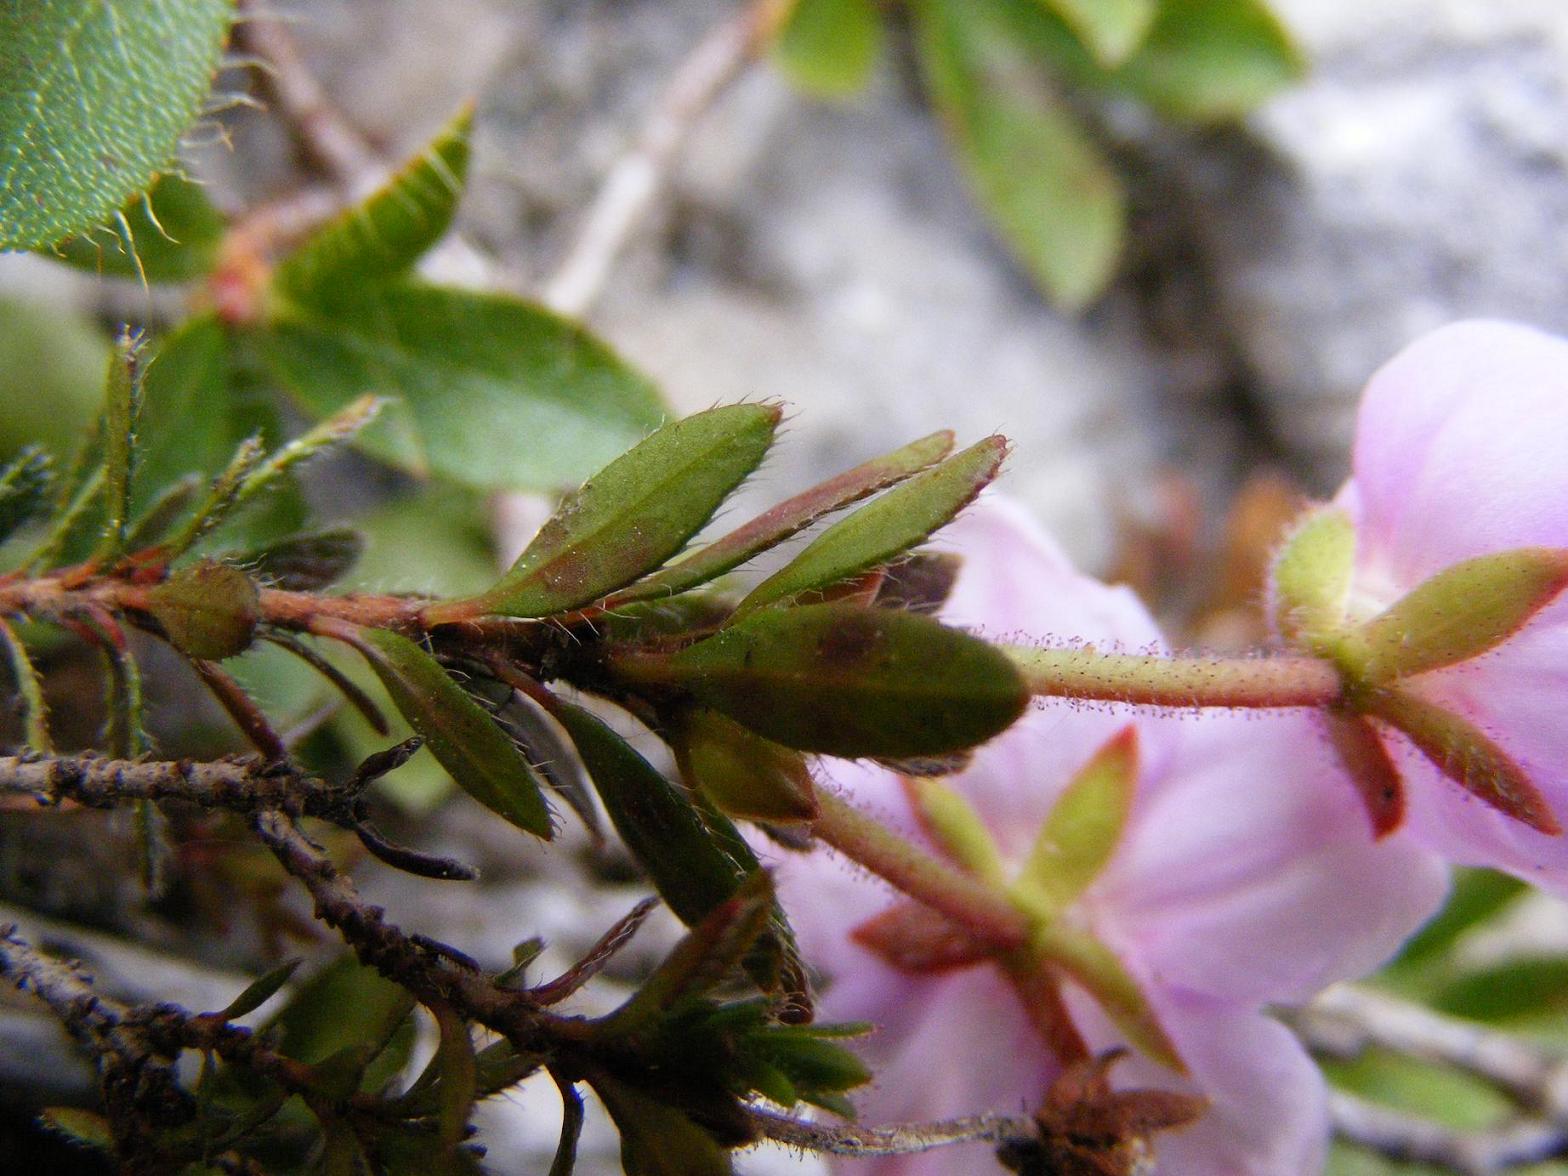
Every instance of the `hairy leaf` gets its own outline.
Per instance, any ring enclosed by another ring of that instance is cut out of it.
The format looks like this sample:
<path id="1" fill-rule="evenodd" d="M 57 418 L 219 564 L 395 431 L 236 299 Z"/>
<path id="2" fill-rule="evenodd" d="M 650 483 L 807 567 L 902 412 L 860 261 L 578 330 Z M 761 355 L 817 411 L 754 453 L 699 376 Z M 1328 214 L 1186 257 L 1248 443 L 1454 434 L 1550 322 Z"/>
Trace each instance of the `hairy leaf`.
<path id="1" fill-rule="evenodd" d="M 149 187 L 155 175 L 174 155 L 180 136 L 196 116 L 210 84 L 234 10 L 232 0 L 39 0 L 0 7 L 0 249 L 36 248 L 66 238 L 108 218 L 128 197 Z"/>
<path id="2" fill-rule="evenodd" d="M 512 742 L 487 713 L 455 683 L 440 664 L 413 641 L 387 630 L 365 630 L 361 635 L 361 649 L 399 711 L 426 743 L 435 758 L 472 797 L 524 830 L 546 839 L 552 834 L 551 821 L 538 776 Z"/>
<path id="3" fill-rule="evenodd" d="M 53 479 L 51 458 L 39 447 L 28 447 L 0 469 L 0 542 L 4 542 L 12 533 L 46 513 L 50 505 L 49 492 Z"/>
<path id="4" fill-rule="evenodd" d="M 935 755 L 976 745 L 1002 731 L 1023 712 L 1029 693 L 1018 672 L 1003 654 L 976 638 L 921 616 L 833 603 L 763 611 L 673 655 L 626 653 L 611 656 L 611 670 L 630 681 L 678 688 L 769 739 L 788 747 L 846 757 Z"/>
<path id="5" fill-rule="evenodd" d="M 104 495 L 106 514 L 103 534 L 95 554 L 102 560 L 112 559 L 123 553 L 131 506 L 131 482 L 137 458 L 137 434 L 143 395 L 141 372 L 141 339 L 128 331 L 122 331 L 110 360 L 107 374 L 103 425 L 105 482 Z"/>
<path id="6" fill-rule="evenodd" d="M 763 606 L 827 586 L 899 556 L 948 522 L 995 477 L 1005 456 L 1008 442 L 1000 436 L 992 436 L 898 485 L 873 502 L 828 528 L 783 568 L 757 586 L 735 609 L 737 619 Z"/>
<path id="7" fill-rule="evenodd" d="M 334 305 L 330 313 L 305 302 L 280 302 L 275 319 L 258 337 L 261 353 L 273 377 L 309 412 L 326 416 L 369 391 L 393 398 L 394 404 L 360 442 L 372 454 L 417 473 L 435 473 L 478 488 L 554 489 L 583 480 L 659 424 L 664 411 L 653 385 L 580 327 L 522 300 L 401 281 L 360 291 L 357 300 Z"/>
<path id="8" fill-rule="evenodd" d="M 305 240 L 275 271 L 274 282 L 291 297 L 331 307 L 341 289 L 406 273 L 423 253 L 436 243 L 449 226 L 464 185 L 468 163 L 472 109 L 466 106 L 417 157 L 413 159 L 367 200 L 344 211 Z"/>
<path id="9" fill-rule="evenodd" d="M 359 532 L 346 528 L 332 529 L 293 536 L 263 548 L 235 557 L 235 561 L 249 569 L 254 578 L 268 586 L 291 591 L 318 591 L 331 585 L 353 568 L 364 548 L 364 538 Z"/>
<path id="10" fill-rule="evenodd" d="M 1007 9 L 1025 0 L 922 0 L 916 5 L 918 44 L 925 76 L 979 201 L 1003 238 L 1045 292 L 1058 306 L 1079 309 L 1096 297 L 1112 278 L 1124 235 L 1124 197 L 1114 173 L 1072 115 L 1053 94 L 1031 44 L 1019 37 Z"/>
<path id="11" fill-rule="evenodd" d="M 943 430 L 853 468 L 779 504 L 690 555 L 616 594 L 613 603 L 618 605 L 638 600 L 656 599 L 682 592 L 718 577 L 784 541 L 826 515 L 838 511 L 883 488 L 898 483 L 944 457 L 952 448 L 953 434 Z"/>
<path id="12" fill-rule="evenodd" d="M 694 535 L 767 454 L 781 414 L 776 406 L 741 404 L 709 410 L 662 427 L 570 494 L 505 576 L 494 587 L 474 600 L 458 604 L 519 617 L 547 616 L 589 603 L 664 563 Z"/>
<path id="13" fill-rule="evenodd" d="M 150 190 L 132 197 L 108 224 L 53 246 L 50 253 L 75 267 L 104 275 L 141 278 L 151 282 L 184 282 L 199 278 L 211 271 L 225 228 L 224 218 L 208 200 L 202 185 L 172 171 L 159 177 Z"/>
<path id="14" fill-rule="evenodd" d="M 862 89 L 874 68 L 882 43 L 881 19 L 873 0 L 793 0 L 777 29 L 772 48 L 773 57 L 792 82 L 804 90 L 827 97 L 846 96 Z"/>

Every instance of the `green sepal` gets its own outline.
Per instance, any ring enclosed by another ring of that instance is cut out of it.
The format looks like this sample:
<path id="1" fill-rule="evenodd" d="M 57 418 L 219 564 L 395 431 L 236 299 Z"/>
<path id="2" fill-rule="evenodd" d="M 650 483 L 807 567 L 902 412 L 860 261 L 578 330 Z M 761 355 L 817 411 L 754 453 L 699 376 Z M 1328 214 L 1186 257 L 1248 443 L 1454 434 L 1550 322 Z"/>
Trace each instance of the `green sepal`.
<path id="1" fill-rule="evenodd" d="M 910 778 L 906 785 L 914 808 L 924 829 L 951 860 L 981 880 L 999 888 L 1007 886 L 1007 872 L 1001 853 L 978 811 L 968 799 L 945 781 L 933 778 Z"/>
<path id="2" fill-rule="evenodd" d="M 1338 507 L 1325 506 L 1311 512 L 1296 526 L 1276 556 L 1272 567 L 1274 624 L 1285 641 L 1310 647 L 1342 627 L 1353 573 L 1356 544 L 1355 526 L 1347 513 Z"/>
<path id="3" fill-rule="evenodd" d="M 404 274 L 446 233 L 462 193 L 468 168 L 472 107 L 465 106 L 423 151 L 362 203 L 347 209 L 311 235 L 276 267 L 272 281 L 287 297 L 331 304 L 342 289 Z"/>
<path id="4" fill-rule="evenodd" d="M 818 813 L 813 784 L 803 754 L 768 740 L 714 711 L 699 707 L 682 716 L 673 744 L 684 777 L 719 809 L 733 818 L 778 823 L 792 823 L 814 820 Z"/>
<path id="5" fill-rule="evenodd" d="M 837 602 L 761 611 L 673 655 L 628 651 L 610 656 L 611 672 L 630 683 L 677 689 L 773 741 L 795 749 L 848 757 L 900 757 L 937 755 L 977 745 L 1009 726 L 1027 706 L 1029 690 L 1008 657 L 979 639 L 921 616 Z"/>
<path id="6" fill-rule="evenodd" d="M 717 408 L 682 419 L 659 429 L 570 494 L 509 571 L 492 589 L 455 607 L 522 617 L 543 617 L 588 604 L 660 566 L 683 547 L 762 460 L 771 445 L 782 410 L 773 405 L 741 404 Z"/>
<path id="7" fill-rule="evenodd" d="M 883 34 L 880 14 L 872 0 L 791 0 L 774 33 L 770 54 L 792 83 L 807 92 L 824 97 L 846 97 L 864 88 L 873 71 L 882 47 Z"/>
<path id="8" fill-rule="evenodd" d="M 159 623 L 174 646 L 193 658 L 216 661 L 239 654 L 251 646 L 260 618 L 259 592 L 254 581 L 236 566 L 212 560 L 204 560 L 179 570 L 148 592 L 148 610 Z"/>
<path id="9" fill-rule="evenodd" d="M 1099 749 L 1058 798 L 1040 831 L 1024 867 L 1013 883 L 1013 897 L 1036 917 L 1051 918 L 1068 909 L 1103 871 L 1118 847 L 1133 803 L 1139 768 L 1139 749 L 1136 727 L 1129 725 Z"/>
<path id="10" fill-rule="evenodd" d="M 616 594 L 614 604 L 672 596 L 714 579 L 779 544 L 826 515 L 842 509 L 885 487 L 899 483 L 945 457 L 953 446 L 953 433 L 944 430 L 927 436 L 831 478 L 775 506 L 713 542 Z"/>
<path id="11" fill-rule="evenodd" d="M 1356 700 L 1361 711 L 1399 730 L 1443 773 L 1488 806 L 1544 834 L 1554 837 L 1562 832 L 1561 825 L 1541 791 L 1518 763 L 1476 726 L 1456 714 L 1399 688 L 1389 688 L 1368 692 Z"/>
<path id="12" fill-rule="evenodd" d="M 1028 949 L 1037 957 L 1058 967 L 1088 991 L 1130 1044 L 1142 1054 L 1179 1073 L 1186 1073 L 1186 1066 L 1138 984 L 1113 951 L 1089 934 L 1057 922 L 1042 922 L 1037 926 Z"/>
<path id="13" fill-rule="evenodd" d="M 1364 683 L 1380 684 L 1466 661 L 1483 654 L 1514 635 L 1568 586 L 1568 549 L 1530 547 L 1465 560 L 1434 575 L 1359 628 L 1352 640 L 1357 677 Z"/>
<path id="14" fill-rule="evenodd" d="M 888 562 L 920 543 L 953 518 L 996 476 L 1007 451 L 1007 441 L 994 435 L 895 486 L 879 498 L 828 528 L 784 567 L 753 589 L 738 605 L 734 615 L 737 620 L 764 606 L 833 584 L 869 568 Z"/>
<path id="15" fill-rule="evenodd" d="M 357 643 L 394 703 L 442 766 L 469 795 L 522 829 L 548 840 L 552 833 L 552 823 L 538 776 L 521 752 L 484 709 L 465 693 L 430 654 L 407 638 L 387 630 L 362 630 Z"/>

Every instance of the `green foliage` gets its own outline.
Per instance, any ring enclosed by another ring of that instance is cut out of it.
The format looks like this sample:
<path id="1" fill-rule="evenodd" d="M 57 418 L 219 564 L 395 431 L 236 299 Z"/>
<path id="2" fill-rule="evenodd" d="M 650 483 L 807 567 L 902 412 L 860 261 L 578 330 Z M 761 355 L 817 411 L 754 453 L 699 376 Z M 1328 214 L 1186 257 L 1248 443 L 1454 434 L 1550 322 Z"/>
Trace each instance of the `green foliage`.
<path id="1" fill-rule="evenodd" d="M 979 202 L 1003 239 L 1049 298 L 1064 309 L 1081 309 L 1099 295 L 1114 275 L 1125 235 L 1125 203 L 1119 181 L 1080 117 L 1083 100 L 1064 91 L 1063 82 L 1115 97 L 1130 97 L 1175 120 L 1206 122 L 1239 118 L 1303 72 L 1303 59 L 1264 0 L 908 0 L 929 90 Z M 773 55 L 802 89 L 832 96 L 858 89 L 873 64 L 878 35 L 874 8 L 861 0 L 795 0 L 774 31 Z"/>
<path id="2" fill-rule="evenodd" d="M 208 89 L 234 12 L 232 0 L 44 0 L 0 8 L 0 250 L 43 247 L 102 222 L 130 197 L 146 189 L 174 155 L 179 138 L 195 118 Z"/>
<path id="3" fill-rule="evenodd" d="M 131 198 L 109 224 L 56 244 L 48 252 L 78 268 L 108 276 L 137 278 L 150 282 L 187 282 L 201 277 L 213 269 L 225 226 L 223 217 L 208 200 L 202 186 L 185 176 L 172 172 L 160 175 L 150 189 Z"/>

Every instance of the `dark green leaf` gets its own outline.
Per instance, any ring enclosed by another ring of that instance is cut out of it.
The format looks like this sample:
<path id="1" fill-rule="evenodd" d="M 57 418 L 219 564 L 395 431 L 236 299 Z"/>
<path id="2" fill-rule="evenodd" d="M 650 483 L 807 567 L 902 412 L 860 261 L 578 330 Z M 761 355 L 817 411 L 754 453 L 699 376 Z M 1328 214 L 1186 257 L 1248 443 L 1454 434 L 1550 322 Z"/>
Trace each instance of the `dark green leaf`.
<path id="1" fill-rule="evenodd" d="M 1559 1016 L 1568 1009 L 1568 956 L 1557 955 L 1513 959 L 1466 975 L 1450 983 L 1434 995 L 1431 1004 L 1437 1009 L 1455 1016 L 1493 1022 L 1539 1018 L 1545 1013 Z"/>
<path id="2" fill-rule="evenodd" d="M 621 1136 L 621 1163 L 625 1176 L 731 1176 L 733 1170 L 727 1150 L 683 1112 L 658 1100 L 651 1094 L 601 1072 L 590 1077 L 591 1084 L 605 1106 Z"/>
<path id="3" fill-rule="evenodd" d="M 273 280 L 289 297 L 332 305 L 340 289 L 403 274 L 446 232 L 461 194 L 467 171 L 472 110 L 465 107 L 430 144 L 366 201 L 346 210 L 316 232 L 278 266 Z"/>
<path id="4" fill-rule="evenodd" d="M 973 746 L 999 733 L 1021 714 L 1028 700 L 1028 689 L 1008 658 L 985 642 L 921 616 L 829 603 L 763 611 L 674 655 L 624 653 L 612 658 L 612 669 L 629 681 L 677 687 L 762 735 L 788 747 L 846 757 L 935 755 Z"/>
<path id="5" fill-rule="evenodd" d="M 684 718 L 672 743 L 684 778 L 716 807 L 735 819 L 788 823 L 814 820 L 819 812 L 810 775 L 803 754 L 772 742 L 713 711 L 698 708 Z"/>
<path id="6" fill-rule="evenodd" d="M 174 155 L 180 136 L 195 118 L 209 88 L 234 11 L 232 0 L 51 0 L 0 7 L 0 249 L 38 248 L 80 232 L 112 215 L 132 194 L 145 190 Z"/>
<path id="7" fill-rule="evenodd" d="M 217 661 L 237 654 L 250 647 L 260 620 L 259 593 L 254 581 L 240 569 L 218 561 L 204 560 L 179 570 L 148 593 L 148 609 L 176 648 L 194 658 Z"/>
<path id="8" fill-rule="evenodd" d="M 246 987 L 237 997 L 218 1014 L 225 1020 L 233 1020 L 253 1012 L 278 992 L 291 979 L 302 960 L 292 959 L 269 971 Z"/>
<path id="9" fill-rule="evenodd" d="M 566 499 L 504 577 L 489 592 L 453 607 L 523 617 L 543 617 L 587 604 L 664 563 L 694 535 L 767 454 L 781 414 L 777 406 L 733 405 L 709 410 L 662 427 L 590 479 Z"/>
<path id="10" fill-rule="evenodd" d="M 944 457 L 952 449 L 953 433 L 943 430 L 860 465 L 774 507 L 676 563 L 616 594 L 613 603 L 618 605 L 638 600 L 660 599 L 708 582 L 784 541 L 817 520 L 890 485 L 900 482 Z"/>
<path id="11" fill-rule="evenodd" d="M 104 500 L 106 511 L 103 534 L 95 554 L 99 559 L 110 560 L 122 554 L 130 515 L 131 481 L 137 454 L 136 435 L 142 405 L 141 339 L 127 330 L 121 332 L 109 362 L 106 384 L 103 427 L 104 447 Z"/>
<path id="12" fill-rule="evenodd" d="M 548 839 L 553 829 L 537 775 L 513 743 L 485 711 L 456 684 L 436 660 L 408 638 L 386 630 L 364 630 L 358 639 L 359 646 L 400 712 L 455 781 L 475 799 L 526 831 Z"/>
<path id="13" fill-rule="evenodd" d="M 881 19 L 873 0 L 794 0 L 778 28 L 772 50 L 774 58 L 793 83 L 811 93 L 829 97 L 846 96 L 863 88 L 874 68 L 882 43 Z"/>
<path id="14" fill-rule="evenodd" d="M 150 282 L 186 282 L 203 276 L 211 270 L 225 229 L 224 218 L 208 200 L 202 186 L 176 173 L 167 173 L 159 177 L 148 192 L 134 196 L 108 224 L 54 246 L 51 253 L 75 267 L 106 275 L 142 278 Z"/>
<path id="15" fill-rule="evenodd" d="M 466 1022 L 450 1007 L 438 1006 L 433 1010 L 439 1027 L 439 1040 L 433 1064 L 439 1071 L 438 1098 L 438 1120 L 441 1142 L 447 1148 L 454 1148 L 465 1139 L 478 1090 L 478 1069 L 472 1039 Z"/>
<path id="16" fill-rule="evenodd" d="M 293 591 L 319 591 L 334 583 L 354 567 L 364 547 L 364 537 L 358 532 L 344 527 L 290 537 L 264 548 L 235 557 L 235 561 L 247 568 L 256 580 L 271 587 Z"/>
<path id="17" fill-rule="evenodd" d="M 629 850 L 648 873 L 658 892 L 676 915 L 689 926 L 697 925 L 713 910 L 731 898 L 756 863 L 738 860 L 727 837 L 722 843 L 710 828 L 708 817 L 697 809 L 682 789 L 670 782 L 614 731 L 586 710 L 561 701 L 555 714 L 573 742 L 611 820 Z M 732 826 L 727 832 L 740 841 Z"/>
<path id="18" fill-rule="evenodd" d="M 29 447 L 0 469 L 0 542 L 4 542 L 15 531 L 45 514 L 50 506 L 49 492 L 53 478 L 51 458 L 40 447 Z"/>
<path id="19" fill-rule="evenodd" d="M 1073 28 L 1078 37 L 1103 66 L 1112 67 L 1126 59 L 1144 40 L 1159 7 L 1158 0 L 1037 0 L 1054 11 Z"/>
<path id="20" fill-rule="evenodd" d="M 995 477 L 1005 456 L 1008 442 L 1000 436 L 992 436 L 898 485 L 878 499 L 828 528 L 783 568 L 757 586 L 735 609 L 736 620 L 766 605 L 834 584 L 866 569 L 888 562 L 926 539 L 933 532 L 948 522 Z"/>
<path id="21" fill-rule="evenodd" d="M 1029 0 L 921 0 L 916 7 L 918 42 L 926 78 L 978 199 L 1005 241 L 1052 300 L 1067 309 L 1080 308 L 1096 298 L 1113 276 L 1124 234 L 1124 198 L 1114 173 L 1041 73 L 1039 56 L 1016 33 L 1008 8 Z"/>
<path id="22" fill-rule="evenodd" d="M 281 1051 L 290 1057 L 313 1065 L 324 1061 L 346 1048 L 368 1046 L 378 1053 L 393 1044 L 415 1003 L 407 991 L 350 957 L 342 957 L 302 983 L 284 1008 L 266 1024 L 269 1030 L 279 1034 Z M 402 1055 L 392 1072 L 375 1075 L 383 1082 L 400 1069 L 407 1052 L 397 1049 Z"/>
<path id="23" fill-rule="evenodd" d="M 364 449 L 415 472 L 431 472 L 480 488 L 554 489 L 581 481 L 658 425 L 664 412 L 654 387 L 583 329 L 535 305 L 502 295 L 472 293 L 406 281 L 366 290 L 327 311 L 307 303 L 284 303 L 258 342 L 271 373 L 308 411 L 325 416 L 369 391 L 396 398 L 382 420 L 361 439 Z"/>

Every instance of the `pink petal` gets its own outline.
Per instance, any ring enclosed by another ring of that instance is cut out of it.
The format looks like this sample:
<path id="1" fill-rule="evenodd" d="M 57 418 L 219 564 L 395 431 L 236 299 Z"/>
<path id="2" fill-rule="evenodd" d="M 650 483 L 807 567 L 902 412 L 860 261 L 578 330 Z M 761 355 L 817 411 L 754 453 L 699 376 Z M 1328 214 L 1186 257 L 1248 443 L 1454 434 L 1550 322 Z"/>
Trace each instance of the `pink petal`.
<path id="1" fill-rule="evenodd" d="M 1407 589 L 1444 567 L 1473 556 L 1529 545 L 1568 547 L 1568 342 L 1514 323 L 1479 321 L 1456 324 L 1431 333 L 1408 347 L 1375 374 L 1366 390 L 1359 415 L 1353 462 L 1355 491 L 1344 503 L 1360 513 L 1358 563 L 1370 576 L 1387 576 Z"/>
<path id="2" fill-rule="evenodd" d="M 1448 874 L 1438 857 L 1403 837 L 1374 842 L 1361 804 L 1347 783 L 1338 780 L 1323 736 L 1308 716 L 1289 712 L 1247 717 L 1212 713 L 1191 724 L 1187 739 L 1161 783 L 1141 793 L 1120 852 L 1086 899 L 1092 923 L 1125 960 L 1149 981 L 1242 1002 L 1305 1001 L 1331 981 L 1364 975 L 1383 963 L 1442 904 Z"/>

